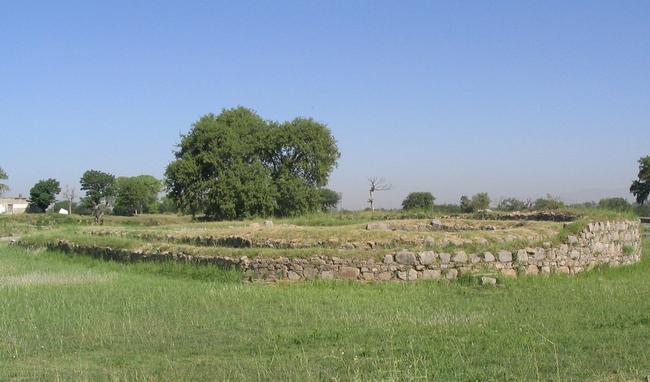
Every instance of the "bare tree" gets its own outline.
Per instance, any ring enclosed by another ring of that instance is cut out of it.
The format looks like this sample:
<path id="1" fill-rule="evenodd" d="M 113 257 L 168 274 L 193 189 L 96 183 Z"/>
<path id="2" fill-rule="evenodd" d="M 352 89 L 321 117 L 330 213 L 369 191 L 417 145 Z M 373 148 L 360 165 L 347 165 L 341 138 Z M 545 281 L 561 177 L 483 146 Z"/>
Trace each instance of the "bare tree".
<path id="1" fill-rule="evenodd" d="M 376 192 L 389 190 L 393 187 L 389 184 L 387 184 L 383 178 L 370 177 L 368 178 L 369 186 L 369 197 L 368 201 L 370 209 L 374 212 L 374 193 Z"/>
<path id="2" fill-rule="evenodd" d="M 72 187 L 66 185 L 62 194 L 64 197 L 68 202 L 68 208 L 69 206 L 68 213 L 72 215 L 72 204 L 76 196 L 76 190 Z"/>

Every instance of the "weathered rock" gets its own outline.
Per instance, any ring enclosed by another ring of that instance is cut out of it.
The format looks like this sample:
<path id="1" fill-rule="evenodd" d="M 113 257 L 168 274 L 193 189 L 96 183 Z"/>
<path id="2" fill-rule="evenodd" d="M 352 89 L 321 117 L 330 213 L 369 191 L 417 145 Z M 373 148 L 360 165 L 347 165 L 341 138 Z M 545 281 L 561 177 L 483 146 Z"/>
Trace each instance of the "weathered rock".
<path id="1" fill-rule="evenodd" d="M 483 257 L 485 262 L 494 262 L 495 260 L 495 259 L 494 255 L 490 252 L 484 252 Z"/>
<path id="2" fill-rule="evenodd" d="M 481 283 L 482 285 L 486 285 L 495 286 L 497 283 L 497 279 L 493 277 L 484 276 L 482 277 L 481 278 Z"/>
<path id="3" fill-rule="evenodd" d="M 392 273 L 390 272 L 382 272 L 377 275 L 377 280 L 384 281 L 386 281 L 391 280 L 392 276 Z"/>
<path id="4" fill-rule="evenodd" d="M 296 281 L 301 279 L 301 276 L 297 273 L 293 271 L 289 271 L 287 276 L 289 280 Z"/>
<path id="5" fill-rule="evenodd" d="M 441 273 L 440 270 L 433 270 L 427 269 L 423 271 L 421 277 L 423 279 L 438 279 L 441 277 Z"/>
<path id="6" fill-rule="evenodd" d="M 576 236 L 570 235 L 567 238 L 567 242 L 570 244 L 577 244 L 578 242 L 578 238 Z"/>
<path id="7" fill-rule="evenodd" d="M 392 254 L 388 254 L 384 256 L 383 262 L 386 264 L 390 264 L 394 262 L 394 258 Z"/>
<path id="8" fill-rule="evenodd" d="M 570 272 L 570 270 L 568 266 L 561 266 L 556 268 L 556 272 L 559 273 L 569 274 Z"/>
<path id="9" fill-rule="evenodd" d="M 420 252 L 419 255 L 419 259 L 421 264 L 424 265 L 432 265 L 436 257 L 436 253 L 432 251 L 427 251 L 425 252 Z"/>
<path id="10" fill-rule="evenodd" d="M 357 279 L 360 273 L 360 271 L 357 267 L 342 266 L 339 271 L 339 277 L 343 279 Z"/>
<path id="11" fill-rule="evenodd" d="M 439 256 L 440 260 L 442 264 L 447 264 L 449 263 L 451 259 L 451 255 L 448 253 L 440 253 Z"/>
<path id="12" fill-rule="evenodd" d="M 535 274 L 539 273 L 539 269 L 538 266 L 531 264 L 532 265 L 528 265 L 525 272 L 527 274 L 525 275 Z"/>
<path id="13" fill-rule="evenodd" d="M 318 270 L 312 267 L 305 267 L 303 271 L 304 278 L 307 280 L 311 280 L 315 279 L 318 274 Z"/>
<path id="14" fill-rule="evenodd" d="M 334 279 L 334 273 L 331 271 L 322 271 L 320 275 L 320 278 L 324 280 L 330 280 Z"/>
<path id="15" fill-rule="evenodd" d="M 516 261 L 521 264 L 525 264 L 528 263 L 528 252 L 525 250 L 518 250 L 516 254 Z"/>
<path id="16" fill-rule="evenodd" d="M 453 258 L 453 262 L 458 263 L 466 263 L 468 259 L 468 258 L 465 252 L 461 251 L 458 251 Z"/>
<path id="17" fill-rule="evenodd" d="M 264 226 L 264 227 L 268 228 L 272 228 L 274 225 L 272 221 L 268 220 L 267 220 L 263 222 Z"/>
<path id="18" fill-rule="evenodd" d="M 513 278 L 517 277 L 517 271 L 514 269 L 506 268 L 508 269 L 502 269 L 501 272 L 504 276 Z"/>
<path id="19" fill-rule="evenodd" d="M 375 222 L 367 224 L 366 229 L 368 230 L 372 230 L 387 231 L 391 229 L 387 223 L 379 222 Z"/>
<path id="20" fill-rule="evenodd" d="M 498 257 L 499 261 L 503 263 L 510 262 L 512 261 L 512 253 L 509 251 L 499 251 L 498 253 Z"/>
<path id="21" fill-rule="evenodd" d="M 395 254 L 395 261 L 399 264 L 408 265 L 412 265 L 416 263 L 416 257 L 414 253 L 407 251 L 400 251 Z"/>
<path id="22" fill-rule="evenodd" d="M 457 278 L 458 276 L 458 270 L 453 268 L 452 269 L 448 269 L 445 275 L 445 278 L 449 280 L 452 280 Z"/>

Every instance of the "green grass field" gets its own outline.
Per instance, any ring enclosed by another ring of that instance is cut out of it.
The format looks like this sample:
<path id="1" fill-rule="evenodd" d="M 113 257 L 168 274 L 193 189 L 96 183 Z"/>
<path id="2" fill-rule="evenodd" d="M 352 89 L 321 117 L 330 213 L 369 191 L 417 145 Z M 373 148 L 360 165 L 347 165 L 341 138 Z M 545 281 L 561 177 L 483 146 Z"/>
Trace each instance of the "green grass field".
<path id="1" fill-rule="evenodd" d="M 643 262 L 629 267 L 612 269 L 601 268 L 576 276 L 526 277 L 508 281 L 496 288 L 479 287 L 467 281 L 368 284 L 334 282 L 259 284 L 242 284 L 237 272 L 179 264 L 119 264 L 53 252 L 33 252 L 0 243 L 0 380 L 170 380 L 462 380 L 645 381 L 650 370 L 650 248 L 646 242 Z"/>

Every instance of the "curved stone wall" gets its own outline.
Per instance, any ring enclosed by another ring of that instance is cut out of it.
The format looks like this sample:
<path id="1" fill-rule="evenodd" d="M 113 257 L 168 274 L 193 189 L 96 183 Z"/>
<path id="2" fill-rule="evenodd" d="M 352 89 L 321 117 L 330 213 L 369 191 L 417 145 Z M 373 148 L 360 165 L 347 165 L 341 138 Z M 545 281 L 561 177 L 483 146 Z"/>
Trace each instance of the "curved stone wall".
<path id="1" fill-rule="evenodd" d="M 247 280 L 256 281 L 335 279 L 373 281 L 436 279 L 455 279 L 465 273 L 484 275 L 483 281 L 487 283 L 497 282 L 493 275 L 499 273 L 513 278 L 519 275 L 559 273 L 574 274 L 602 264 L 616 266 L 635 263 L 641 259 L 641 234 L 639 221 L 609 221 L 589 223 L 577 236 L 568 236 L 566 242 L 555 245 L 548 243 L 540 247 L 528 247 L 513 251 L 502 250 L 497 252 L 467 253 L 461 251 L 453 253 L 427 251 L 417 252 L 403 250 L 387 255 L 381 260 L 315 256 L 308 258 L 266 258 L 199 257 L 190 255 L 161 252 L 147 253 L 140 251 L 82 246 L 63 241 L 53 244 L 49 247 L 69 252 L 85 253 L 97 257 L 122 261 L 162 261 L 169 260 L 213 264 L 228 267 L 236 267 L 242 270 Z"/>

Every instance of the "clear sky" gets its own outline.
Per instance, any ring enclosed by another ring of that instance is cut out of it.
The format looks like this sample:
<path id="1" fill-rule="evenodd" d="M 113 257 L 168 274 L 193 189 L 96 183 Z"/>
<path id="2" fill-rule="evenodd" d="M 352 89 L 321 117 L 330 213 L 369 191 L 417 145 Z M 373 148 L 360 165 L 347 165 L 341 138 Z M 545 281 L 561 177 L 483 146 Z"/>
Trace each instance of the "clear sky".
<path id="1" fill-rule="evenodd" d="M 0 8 L 0 165 L 9 173 L 10 194 L 25 193 L 39 179 L 51 177 L 75 186 L 84 170 L 93 168 L 121 175 L 150 174 L 161 177 L 179 138 L 200 115 L 239 105 L 255 109 L 263 118 L 285 120 L 307 115 L 329 125 L 343 153 L 329 186 L 342 193 L 345 208 L 365 207 L 368 176 L 382 176 L 393 184 L 393 190 L 376 195 L 378 207 L 397 207 L 409 191 L 430 191 L 442 202 L 456 202 L 460 195 L 486 191 L 495 199 L 507 196 L 533 198 L 550 193 L 571 201 L 596 199 L 605 196 L 624 196 L 637 171 L 637 158 L 650 154 L 650 1 L 341 1 L 177 2 L 176 1 L 5 1 Z"/>

